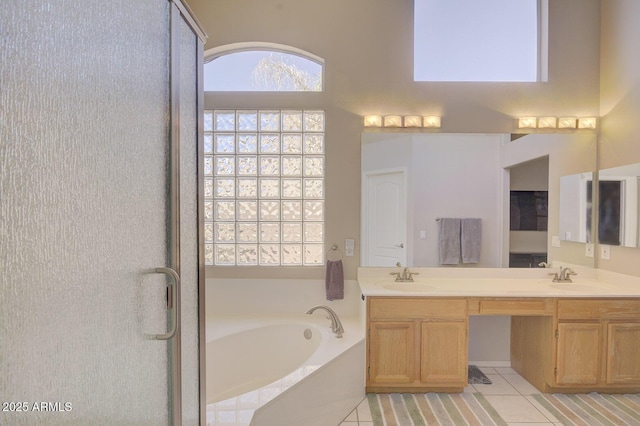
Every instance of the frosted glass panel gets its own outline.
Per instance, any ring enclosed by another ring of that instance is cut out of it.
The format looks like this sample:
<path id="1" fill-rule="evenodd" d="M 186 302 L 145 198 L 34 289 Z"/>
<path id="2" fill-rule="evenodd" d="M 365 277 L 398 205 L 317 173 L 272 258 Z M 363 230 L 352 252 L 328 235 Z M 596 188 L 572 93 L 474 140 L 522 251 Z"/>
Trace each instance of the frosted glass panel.
<path id="1" fill-rule="evenodd" d="M 282 111 L 282 132 L 298 132 L 302 131 L 302 113 L 297 111 L 293 112 L 294 111 Z"/>
<path id="2" fill-rule="evenodd" d="M 275 154 L 280 152 L 280 134 L 262 134 L 260 137 L 260 153 L 265 154 Z"/>
<path id="3" fill-rule="evenodd" d="M 280 115 L 279 111 L 272 111 L 274 112 L 266 111 L 260 111 L 260 131 L 278 131 L 280 128 Z"/>
<path id="4" fill-rule="evenodd" d="M 235 111 L 219 111 L 214 114 L 215 118 L 215 131 L 235 131 Z"/>
<path id="5" fill-rule="evenodd" d="M 237 128 L 238 131 L 257 131 L 257 111 L 238 111 L 237 115 L 237 119 L 238 123 Z"/>
<path id="6" fill-rule="evenodd" d="M 283 134 L 282 137 L 282 152 L 285 154 L 297 154 L 302 153 L 302 134 Z"/>
<path id="7" fill-rule="evenodd" d="M 302 156 L 291 156 L 289 157 L 282 157 L 282 176 L 302 176 Z"/>
<path id="8" fill-rule="evenodd" d="M 0 412 L 0 424 L 54 425 L 59 424 L 168 425 L 167 342 L 146 340 L 143 333 L 161 333 L 167 329 L 164 301 L 166 277 L 148 271 L 166 264 L 166 198 L 168 111 L 169 2 L 165 0 L 108 1 L 84 0 L 80 8 L 76 0 L 3 1 L 0 10 L 0 112 L 0 159 L 0 283 L 0 393 L 3 401 L 60 402 L 68 411 Z M 184 267 L 185 273 L 192 274 L 193 267 Z"/>
<path id="9" fill-rule="evenodd" d="M 202 113 L 197 107 L 198 95 L 196 83 L 198 66 L 196 52 L 203 49 L 190 27 L 181 19 L 180 26 L 180 157 L 180 268 L 182 289 L 181 294 L 181 339 L 182 387 L 182 417 L 184 425 L 197 425 L 199 418 L 199 365 L 198 272 L 198 225 L 197 213 L 198 205 L 197 196 L 198 192 L 197 181 L 197 122 Z M 233 169 L 233 159 L 223 167 L 225 174 Z M 228 224 L 232 229 L 234 224 Z"/>
<path id="10" fill-rule="evenodd" d="M 237 175 L 257 175 L 257 166 L 258 162 L 256 156 L 238 156 L 237 160 L 238 164 Z"/>

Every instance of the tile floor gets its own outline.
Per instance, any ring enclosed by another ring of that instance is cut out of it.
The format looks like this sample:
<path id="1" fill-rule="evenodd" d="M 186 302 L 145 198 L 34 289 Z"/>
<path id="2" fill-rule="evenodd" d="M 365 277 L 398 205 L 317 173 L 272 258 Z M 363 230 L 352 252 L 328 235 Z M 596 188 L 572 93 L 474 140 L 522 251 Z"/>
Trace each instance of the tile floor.
<path id="1" fill-rule="evenodd" d="M 535 401 L 531 395 L 541 393 L 536 389 L 511 368 L 501 367 L 483 367 L 479 367 L 491 381 L 491 385 L 474 384 L 466 387 L 464 392 L 479 392 L 483 394 L 509 426 L 523 426 L 562 425 L 555 417 Z M 366 398 L 354 410 L 339 426 L 373 426 L 371 414 Z"/>

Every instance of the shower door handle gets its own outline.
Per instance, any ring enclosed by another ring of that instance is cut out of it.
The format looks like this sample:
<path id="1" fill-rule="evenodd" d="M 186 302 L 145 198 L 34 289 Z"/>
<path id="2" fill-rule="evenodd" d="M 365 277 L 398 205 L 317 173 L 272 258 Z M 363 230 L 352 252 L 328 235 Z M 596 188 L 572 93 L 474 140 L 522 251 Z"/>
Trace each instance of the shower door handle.
<path id="1" fill-rule="evenodd" d="M 154 273 L 158 273 L 165 274 L 173 278 L 173 282 L 170 286 L 172 291 L 167 301 L 167 309 L 171 311 L 171 328 L 167 333 L 161 334 L 147 334 L 147 338 L 154 340 L 168 340 L 174 337 L 179 327 L 179 311 L 178 298 L 180 282 L 180 278 L 176 271 L 171 268 L 165 267 L 161 267 L 153 270 Z"/>

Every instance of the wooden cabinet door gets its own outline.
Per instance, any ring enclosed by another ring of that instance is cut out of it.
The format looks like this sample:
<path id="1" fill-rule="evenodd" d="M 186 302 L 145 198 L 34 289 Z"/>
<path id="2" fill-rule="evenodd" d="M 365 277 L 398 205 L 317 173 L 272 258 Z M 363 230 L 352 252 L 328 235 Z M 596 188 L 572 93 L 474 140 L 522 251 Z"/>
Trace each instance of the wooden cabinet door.
<path id="1" fill-rule="evenodd" d="M 435 384 L 465 386 L 467 381 L 467 359 L 468 355 L 466 334 L 467 326 L 465 321 L 438 321 L 434 322 L 424 321 L 421 325 L 421 348 L 420 381 L 427 384 Z"/>
<path id="2" fill-rule="evenodd" d="M 558 323 L 558 330 L 556 383 L 563 385 L 590 385 L 597 384 L 599 380 L 601 345 L 601 333 L 602 327 L 600 323 Z"/>
<path id="3" fill-rule="evenodd" d="M 415 353 L 414 349 L 415 331 L 414 322 L 405 321 L 399 322 L 372 322 L 370 323 L 369 366 L 369 383 L 377 385 L 383 385 L 404 384 L 414 382 L 415 378 Z"/>
<path id="4" fill-rule="evenodd" d="M 607 384 L 640 384 L 640 323 L 608 323 L 608 330 L 607 339 L 606 380 Z"/>

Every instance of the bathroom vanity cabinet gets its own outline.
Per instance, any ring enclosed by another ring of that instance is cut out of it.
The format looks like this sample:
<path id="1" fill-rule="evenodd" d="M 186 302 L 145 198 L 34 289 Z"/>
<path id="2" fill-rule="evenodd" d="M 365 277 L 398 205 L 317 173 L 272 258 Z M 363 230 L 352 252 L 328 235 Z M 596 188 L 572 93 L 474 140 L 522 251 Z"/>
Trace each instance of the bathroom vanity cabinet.
<path id="1" fill-rule="evenodd" d="M 587 387 L 608 390 L 622 390 L 630 387 L 640 387 L 640 311 L 640 301 L 619 299 L 562 299 L 557 301 L 557 322 L 554 333 L 556 348 L 556 358 L 552 381 L 547 381 L 546 391 L 556 391 L 568 387 Z"/>
<path id="2" fill-rule="evenodd" d="M 542 392 L 640 392 L 640 298 L 574 298 L 534 297 L 512 298 L 490 297 L 381 297 L 367 297 L 367 392 L 426 392 L 430 391 L 461 392 L 467 384 L 468 340 L 468 315 L 511 315 L 511 366 Z"/>
<path id="3" fill-rule="evenodd" d="M 368 359 L 367 392 L 417 392 L 428 387 L 430 390 L 460 392 L 467 382 L 467 333 L 468 325 L 467 304 L 466 299 L 394 298 L 368 298 Z"/>

